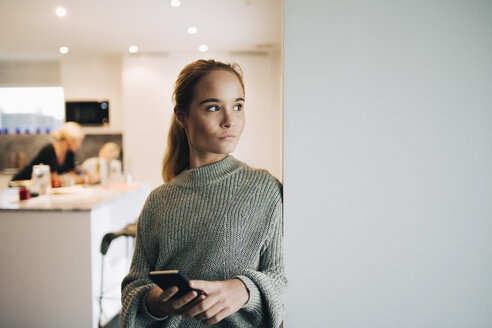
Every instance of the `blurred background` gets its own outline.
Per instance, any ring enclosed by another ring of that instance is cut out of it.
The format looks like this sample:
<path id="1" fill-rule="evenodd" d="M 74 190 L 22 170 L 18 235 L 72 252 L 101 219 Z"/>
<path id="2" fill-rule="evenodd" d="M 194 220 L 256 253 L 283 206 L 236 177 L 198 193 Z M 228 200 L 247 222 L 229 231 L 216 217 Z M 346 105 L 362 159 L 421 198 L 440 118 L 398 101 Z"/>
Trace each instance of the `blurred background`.
<path id="1" fill-rule="evenodd" d="M 77 162 L 94 155 L 104 142 L 114 141 L 122 145 L 124 170 L 136 179 L 155 186 L 161 183 L 161 161 L 165 150 L 168 127 L 173 108 L 171 98 L 174 82 L 180 70 L 191 61 L 202 58 L 236 62 L 243 68 L 246 88 L 246 113 L 247 123 L 242 139 L 234 155 L 252 166 L 266 168 L 281 180 L 282 173 L 282 4 L 281 0 L 220 0 L 202 1 L 196 0 L 170 1 L 166 0 L 126 1 L 109 0 L 83 2 L 72 0 L 55 2 L 46 0 L 34 1 L 20 1 L 2 0 L 0 4 L 0 149 L 1 155 L 0 168 L 9 174 L 19 165 L 29 161 L 46 141 L 48 132 L 59 127 L 64 120 L 69 118 L 79 121 L 88 135 L 85 143 L 77 155 Z M 65 109 L 67 104 L 72 108 L 68 115 Z"/>

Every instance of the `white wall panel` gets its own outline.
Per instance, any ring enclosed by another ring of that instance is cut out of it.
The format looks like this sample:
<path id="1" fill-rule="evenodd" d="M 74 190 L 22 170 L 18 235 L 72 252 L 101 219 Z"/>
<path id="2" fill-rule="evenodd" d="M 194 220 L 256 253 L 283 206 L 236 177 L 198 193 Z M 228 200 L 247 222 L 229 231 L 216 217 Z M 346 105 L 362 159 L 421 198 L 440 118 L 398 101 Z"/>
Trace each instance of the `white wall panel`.
<path id="1" fill-rule="evenodd" d="M 492 4 L 484 1 L 307 1 L 284 0 L 285 148 L 284 177 L 287 267 L 290 283 L 288 291 L 286 327 L 492 327 L 492 260 L 492 19 Z"/>

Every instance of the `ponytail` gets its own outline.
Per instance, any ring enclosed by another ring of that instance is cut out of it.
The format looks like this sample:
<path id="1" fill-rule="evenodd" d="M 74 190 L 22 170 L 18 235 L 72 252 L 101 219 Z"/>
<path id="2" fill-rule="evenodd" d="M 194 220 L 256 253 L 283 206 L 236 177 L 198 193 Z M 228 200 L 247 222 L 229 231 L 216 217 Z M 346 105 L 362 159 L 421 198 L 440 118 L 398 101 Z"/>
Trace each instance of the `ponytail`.
<path id="1" fill-rule="evenodd" d="M 162 176 L 164 181 L 168 182 L 184 170 L 190 166 L 190 157 L 188 141 L 185 130 L 179 124 L 175 114 L 173 114 L 167 140 L 167 147 L 163 162 Z"/>

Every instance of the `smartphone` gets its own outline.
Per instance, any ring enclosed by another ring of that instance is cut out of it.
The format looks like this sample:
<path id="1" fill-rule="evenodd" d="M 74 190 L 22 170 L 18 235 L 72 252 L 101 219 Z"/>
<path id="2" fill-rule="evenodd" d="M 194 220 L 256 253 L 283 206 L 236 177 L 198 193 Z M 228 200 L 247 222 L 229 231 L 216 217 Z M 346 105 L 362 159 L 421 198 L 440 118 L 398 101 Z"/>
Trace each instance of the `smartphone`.
<path id="1" fill-rule="evenodd" d="M 174 286 L 178 287 L 178 292 L 170 298 L 173 299 L 180 297 L 194 290 L 199 295 L 203 294 L 203 291 L 198 289 L 192 289 L 189 285 L 189 280 L 187 276 L 177 270 L 163 270 L 161 271 L 153 271 L 149 272 L 149 278 L 163 290 Z"/>

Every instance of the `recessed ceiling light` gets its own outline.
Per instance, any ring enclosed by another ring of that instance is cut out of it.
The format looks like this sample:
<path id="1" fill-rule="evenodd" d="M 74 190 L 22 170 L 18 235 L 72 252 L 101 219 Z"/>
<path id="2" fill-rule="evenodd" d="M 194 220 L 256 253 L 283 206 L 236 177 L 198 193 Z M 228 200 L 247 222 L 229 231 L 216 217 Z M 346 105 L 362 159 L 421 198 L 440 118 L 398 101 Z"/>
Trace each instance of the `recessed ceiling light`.
<path id="1" fill-rule="evenodd" d="M 189 26 L 187 30 L 189 34 L 196 34 L 197 32 L 197 28 L 193 26 Z"/>
<path id="2" fill-rule="evenodd" d="M 59 52 L 62 54 L 67 54 L 69 50 L 68 47 L 64 46 L 63 46 L 59 48 Z"/>
<path id="3" fill-rule="evenodd" d="M 133 45 L 129 47 L 129 52 L 133 54 L 133 53 L 137 53 L 138 51 L 138 46 L 134 45 Z"/>
<path id="4" fill-rule="evenodd" d="M 203 44 L 199 46 L 199 51 L 202 52 L 207 52 L 208 50 L 208 46 L 204 44 Z"/>
<path id="5" fill-rule="evenodd" d="M 67 12 L 67 10 L 65 8 L 61 7 L 57 7 L 55 11 L 55 12 L 58 17 L 62 17 L 66 16 Z"/>
<path id="6" fill-rule="evenodd" d="M 171 6 L 174 7 L 179 7 L 181 5 L 181 1 L 179 0 L 171 0 L 170 3 Z"/>

